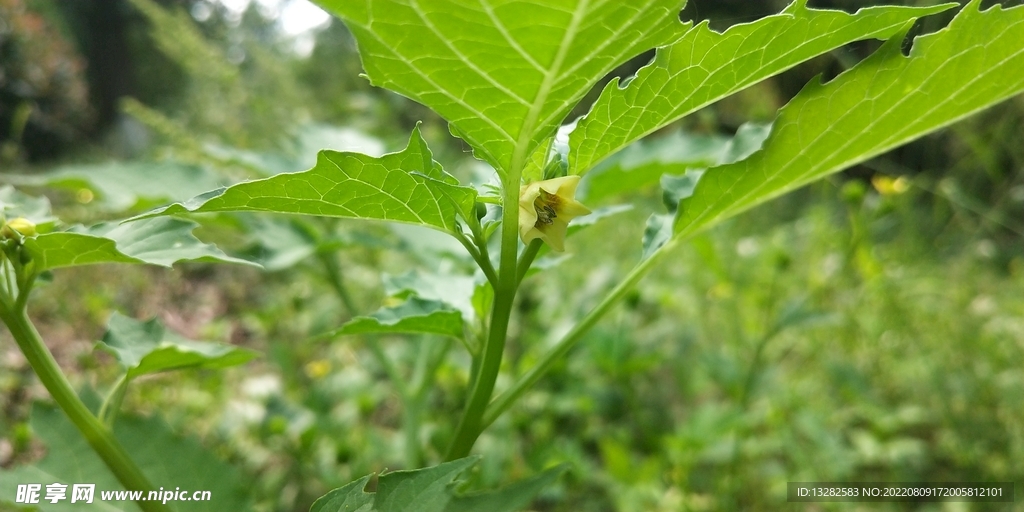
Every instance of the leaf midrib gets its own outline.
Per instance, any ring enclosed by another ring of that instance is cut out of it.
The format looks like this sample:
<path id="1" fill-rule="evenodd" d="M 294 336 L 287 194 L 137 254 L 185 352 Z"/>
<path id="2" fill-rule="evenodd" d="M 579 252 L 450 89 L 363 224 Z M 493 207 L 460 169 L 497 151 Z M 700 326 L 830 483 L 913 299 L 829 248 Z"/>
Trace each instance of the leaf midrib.
<path id="1" fill-rule="evenodd" d="M 554 60 L 546 73 L 532 105 L 522 125 L 517 139 L 509 173 L 509 182 L 506 186 L 515 188 L 515 193 L 518 194 L 519 183 L 529 147 L 542 110 L 553 87 L 555 78 L 560 72 L 571 43 L 576 37 L 582 17 L 581 13 L 588 11 L 591 0 L 582 0 L 572 14 L 572 19 L 563 36 Z"/>

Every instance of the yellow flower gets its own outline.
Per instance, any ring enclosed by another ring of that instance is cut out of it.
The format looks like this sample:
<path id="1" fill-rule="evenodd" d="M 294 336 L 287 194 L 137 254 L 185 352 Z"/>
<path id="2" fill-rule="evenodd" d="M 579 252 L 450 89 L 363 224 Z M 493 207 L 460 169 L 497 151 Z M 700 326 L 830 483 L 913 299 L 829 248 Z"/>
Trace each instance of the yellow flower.
<path id="1" fill-rule="evenodd" d="M 26 237 L 36 236 L 36 228 L 35 224 L 24 218 L 20 217 L 9 221 L 0 229 L 3 237 L 11 239 Z"/>
<path id="2" fill-rule="evenodd" d="M 544 241 L 554 250 L 558 252 L 564 251 L 564 242 L 568 224 L 573 218 L 590 214 L 590 210 L 575 200 L 575 192 L 580 180 L 580 176 L 568 176 L 530 183 L 521 187 L 519 203 L 519 231 L 521 239 L 526 243 L 538 238 Z"/>
<path id="3" fill-rule="evenodd" d="M 305 365 L 304 369 L 307 376 L 312 379 L 320 379 L 330 373 L 331 369 L 331 365 L 329 361 L 322 359 L 318 359 L 309 362 Z"/>
<path id="4" fill-rule="evenodd" d="M 907 178 L 901 177 L 894 179 L 888 176 L 882 175 L 875 175 L 871 180 L 873 187 L 882 195 L 898 195 L 903 193 L 910 189 L 911 183 Z"/>

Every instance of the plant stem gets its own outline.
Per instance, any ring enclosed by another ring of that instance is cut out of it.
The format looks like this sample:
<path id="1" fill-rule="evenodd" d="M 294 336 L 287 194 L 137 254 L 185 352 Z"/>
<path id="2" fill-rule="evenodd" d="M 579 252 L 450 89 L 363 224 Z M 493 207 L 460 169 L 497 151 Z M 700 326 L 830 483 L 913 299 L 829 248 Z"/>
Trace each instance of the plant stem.
<path id="1" fill-rule="evenodd" d="M 482 428 L 489 426 L 531 387 L 557 362 L 566 356 L 569 351 L 597 321 L 625 296 L 662 258 L 678 245 L 679 239 L 673 238 L 649 257 L 637 264 L 629 274 L 596 306 L 579 322 L 522 377 L 510 388 L 496 398 L 489 406 L 483 418 Z"/>
<path id="2" fill-rule="evenodd" d="M 493 267 L 486 254 L 486 244 L 481 245 L 479 250 L 464 234 L 456 233 L 453 236 L 465 247 L 467 251 L 476 262 L 491 285 L 494 287 L 498 279 Z M 479 241 L 483 237 L 474 237 Z"/>
<path id="3" fill-rule="evenodd" d="M 403 403 L 407 402 L 410 396 L 409 389 L 404 378 L 386 354 L 378 339 L 371 335 L 365 338 L 367 347 L 392 382 L 401 398 Z"/>
<path id="4" fill-rule="evenodd" d="M 24 307 L 13 311 L 7 308 L 0 308 L 0 316 L 8 328 L 33 369 L 53 398 L 90 445 L 126 489 L 147 492 L 154 489 L 139 467 L 134 462 L 109 430 L 82 403 L 29 319 Z M 157 501 L 136 501 L 137 505 L 145 512 L 171 512 L 170 508 Z"/>
<path id="5" fill-rule="evenodd" d="M 519 241 L 518 228 L 518 201 L 522 168 L 526 155 L 517 153 L 503 187 L 503 202 L 501 232 L 501 251 L 497 282 L 494 286 L 494 297 L 488 334 L 479 358 L 478 371 L 471 378 L 471 391 L 446 457 L 450 461 L 467 456 L 484 428 L 483 417 L 491 398 L 502 360 L 509 322 L 518 282 L 517 254 Z"/>
<path id="6" fill-rule="evenodd" d="M 357 309 L 345 284 L 337 258 L 333 253 L 322 253 L 318 256 L 327 274 L 329 283 L 345 307 L 349 316 L 357 316 Z M 385 372 L 396 388 L 401 398 L 403 403 L 408 402 L 409 390 L 403 377 L 387 356 L 379 340 L 372 335 L 363 338 L 371 353 Z"/>
<path id="7" fill-rule="evenodd" d="M 524 279 L 543 244 L 543 242 L 539 239 L 535 239 L 527 246 L 520 258 L 517 270 L 517 286 Z"/>
<path id="8" fill-rule="evenodd" d="M 119 378 L 114 387 L 108 394 L 101 406 L 97 415 L 99 420 L 108 428 L 112 429 L 126 392 L 129 379 L 127 372 Z"/>
<path id="9" fill-rule="evenodd" d="M 318 256 L 328 276 L 329 283 L 343 304 L 350 316 L 357 316 L 357 311 L 353 300 L 344 283 L 337 257 L 334 253 L 320 253 Z"/>
<path id="10" fill-rule="evenodd" d="M 451 345 L 450 339 L 438 340 L 440 344 L 432 343 L 428 337 L 421 337 L 418 342 L 416 363 L 409 386 L 409 395 L 403 402 L 403 430 L 406 446 L 406 464 L 409 470 L 423 466 L 423 455 L 420 443 L 419 435 L 422 423 L 423 413 L 426 409 L 426 402 L 429 392 L 432 388 L 437 369 L 443 361 Z"/>
<path id="11" fill-rule="evenodd" d="M 421 467 L 423 462 L 422 453 L 420 447 L 419 435 L 422 418 L 423 405 L 419 397 L 410 397 L 403 402 L 402 428 L 405 446 L 405 457 L 406 469 L 416 469 Z"/>

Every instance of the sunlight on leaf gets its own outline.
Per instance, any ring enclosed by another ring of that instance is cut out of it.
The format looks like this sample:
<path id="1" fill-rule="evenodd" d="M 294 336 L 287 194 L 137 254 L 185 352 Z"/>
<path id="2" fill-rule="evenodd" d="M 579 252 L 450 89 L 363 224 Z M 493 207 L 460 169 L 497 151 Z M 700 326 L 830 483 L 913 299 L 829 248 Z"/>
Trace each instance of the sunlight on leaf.
<path id="1" fill-rule="evenodd" d="M 682 202 L 675 227 L 677 237 L 695 233 L 720 220 L 915 139 L 1024 91 L 1024 5 L 1008 9 L 996 6 L 982 12 L 976 0 L 967 5 L 943 31 L 917 38 L 908 58 L 901 53 L 902 31 L 890 40 L 871 57 L 826 85 L 813 81 L 782 110 L 763 149 L 746 160 L 708 170 L 689 199 Z"/>
<path id="2" fill-rule="evenodd" d="M 463 337 L 463 318 L 461 312 L 442 302 L 413 297 L 396 307 L 384 307 L 368 315 L 354 318 L 328 335 L 332 337 L 357 334 L 378 333 L 433 334 L 453 337 L 459 339 Z"/>
<path id="3" fill-rule="evenodd" d="M 168 218 L 156 218 L 120 224 L 104 223 L 86 228 L 78 226 L 69 231 L 43 234 L 25 241 L 25 246 L 34 257 L 39 271 L 65 267 L 105 263 L 123 263 L 150 264 L 168 267 L 179 261 L 214 262 L 238 263 L 257 266 L 251 262 L 226 255 L 214 246 L 202 243 L 190 233 L 198 225 L 193 222 Z"/>
<path id="4" fill-rule="evenodd" d="M 435 161 L 416 127 L 413 132 L 407 148 L 400 152 L 388 154 L 378 158 L 356 153 L 345 153 L 326 150 L 319 153 L 317 165 L 305 172 L 280 174 L 270 178 L 242 183 L 144 214 L 138 218 L 189 213 L 258 211 L 349 218 L 383 220 L 422 225 L 449 232 L 457 229 L 456 215 L 463 203 L 475 199 L 476 191 L 470 187 L 463 187 Z M 421 174 L 431 180 L 420 179 L 417 174 Z M 456 197 L 459 203 L 454 203 L 449 197 Z"/>
<path id="5" fill-rule="evenodd" d="M 683 0 L 656 0 L 641 2 L 594 2 L 587 0 L 556 0 L 548 2 L 482 0 L 478 2 L 372 0 L 368 1 L 318 0 L 319 5 L 341 17 L 357 39 L 364 68 L 372 84 L 398 92 L 435 110 L 451 123 L 452 133 L 466 140 L 482 158 L 504 174 L 517 158 L 521 166 L 544 140 L 552 135 L 573 107 L 604 76 L 626 60 L 649 49 L 677 40 L 685 27 L 677 19 Z"/>
<path id="6" fill-rule="evenodd" d="M 752 22 L 731 27 L 723 33 L 714 32 L 705 22 L 690 29 L 683 38 L 671 45 L 658 50 L 654 62 L 640 70 L 635 78 L 624 84 L 615 79 L 606 86 L 598 100 L 571 135 L 570 173 L 583 174 L 618 150 L 675 120 L 811 58 L 857 40 L 889 37 L 916 18 L 944 11 L 956 6 L 951 4 L 923 8 L 887 6 L 865 8 L 852 15 L 841 11 L 808 9 L 805 0 L 797 0 L 782 13 Z"/>

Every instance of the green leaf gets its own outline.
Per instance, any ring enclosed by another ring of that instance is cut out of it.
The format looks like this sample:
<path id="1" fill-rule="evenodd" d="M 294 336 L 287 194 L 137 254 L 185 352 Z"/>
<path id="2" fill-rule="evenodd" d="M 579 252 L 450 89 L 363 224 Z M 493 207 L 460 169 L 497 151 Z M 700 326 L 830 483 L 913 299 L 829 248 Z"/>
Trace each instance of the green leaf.
<path id="1" fill-rule="evenodd" d="M 589 202 L 599 202 L 609 197 L 638 190 L 658 183 L 662 175 L 690 167 L 705 167 L 733 162 L 745 158 L 760 148 L 770 131 L 770 125 L 748 123 L 741 126 L 732 138 L 720 136 L 695 135 L 679 131 L 663 137 L 640 140 L 615 155 L 584 176 L 581 182 L 583 197 Z"/>
<path id="2" fill-rule="evenodd" d="M 572 223 L 568 226 L 567 236 L 570 236 L 585 228 L 592 226 L 609 217 L 633 210 L 633 205 L 619 205 L 611 205 L 595 209 L 588 215 L 574 219 Z"/>
<path id="3" fill-rule="evenodd" d="M 68 484 L 67 494 L 69 499 L 53 504 L 40 500 L 47 510 L 57 512 L 82 510 L 83 505 L 79 503 L 71 504 L 70 497 L 73 484 L 96 484 L 93 504 L 84 505 L 99 511 L 125 511 L 138 512 L 139 508 L 133 502 L 103 501 L 99 499 L 101 490 L 120 490 L 124 488 L 73 426 L 59 410 L 36 404 L 32 409 L 30 422 L 33 431 L 47 448 L 47 456 L 34 463 L 0 471 L 0 502 L 15 503 L 17 484 L 43 484 L 41 498 L 45 497 L 45 486 L 54 483 Z M 124 431 L 124 425 L 118 425 L 120 431 Z"/>
<path id="4" fill-rule="evenodd" d="M 391 231 L 397 238 L 397 244 L 391 246 L 414 258 L 421 263 L 428 266 L 436 265 L 439 260 L 446 259 L 463 262 L 467 265 L 471 265 L 472 259 L 462 244 L 456 239 L 435 230 L 428 230 L 421 227 L 395 223 L 389 226 Z"/>
<path id="5" fill-rule="evenodd" d="M 463 335 L 463 318 L 461 312 L 442 302 L 413 297 L 398 306 L 382 308 L 367 316 L 355 317 L 340 328 L 332 332 L 332 336 L 337 336 L 370 333 L 415 333 L 444 335 L 462 339 Z"/>
<path id="6" fill-rule="evenodd" d="M 494 296 L 494 291 L 490 283 L 485 280 L 481 280 L 475 285 L 471 299 L 471 302 L 476 318 L 483 319 L 487 317 L 493 306 Z"/>
<path id="7" fill-rule="evenodd" d="M 945 126 L 1024 91 L 1024 5 L 1008 9 L 997 6 L 980 12 L 978 0 L 971 1 L 947 27 L 936 33 L 917 38 L 908 58 L 901 53 L 902 33 L 895 36 L 869 58 L 826 85 L 813 81 L 782 110 L 764 149 L 745 160 L 708 170 L 697 186 L 693 196 L 681 204 L 675 227 L 677 236 L 685 236 L 819 178 L 841 170 Z"/>
<path id="8" fill-rule="evenodd" d="M 218 512 L 228 510 L 249 510 L 249 500 L 246 494 L 247 481 L 243 480 L 238 471 L 219 460 L 194 440 L 174 435 L 163 421 L 155 418 L 121 417 L 115 427 L 115 435 L 155 487 L 190 491 L 210 491 L 211 501 L 176 501 L 167 503 L 174 509 L 183 512 Z M 44 485 L 40 498 L 45 497 L 45 485 L 56 483 L 67 485 L 67 499 L 53 504 L 40 500 L 42 509 L 55 512 L 78 512 L 84 510 L 138 512 L 138 507 L 131 501 L 102 501 L 100 491 L 116 491 L 124 489 L 74 427 L 59 410 L 36 405 L 32 410 L 31 427 L 47 448 L 47 456 L 34 464 L 0 471 L 0 502 L 14 503 L 17 484 L 38 483 Z M 72 485 L 89 483 L 96 484 L 93 504 L 70 503 Z"/>
<path id="9" fill-rule="evenodd" d="M 721 34 L 709 28 L 706 22 L 695 26 L 674 44 L 658 50 L 654 62 L 640 70 L 634 79 L 623 85 L 616 79 L 608 84 L 595 104 L 571 136 L 570 173 L 584 174 L 602 160 L 633 142 L 679 118 L 805 61 L 854 41 L 872 38 L 886 38 L 898 32 L 911 20 L 950 9 L 957 4 L 946 4 L 925 8 L 886 6 L 865 8 L 852 15 L 839 11 L 808 9 L 805 0 L 797 0 L 781 13 L 750 23 L 733 26 Z"/>
<path id="10" fill-rule="evenodd" d="M 534 477 L 511 485 L 497 491 L 465 495 L 457 495 L 453 493 L 456 477 L 478 462 L 479 457 L 470 457 L 441 464 L 433 467 L 411 471 L 398 471 L 381 475 L 378 480 L 376 493 L 367 493 L 363 491 L 370 478 L 366 477 L 334 490 L 317 500 L 309 512 L 514 512 L 523 510 L 544 487 L 552 482 L 564 471 L 564 467 L 551 468 Z"/>
<path id="11" fill-rule="evenodd" d="M 216 369 L 243 364 L 256 357 L 257 353 L 250 350 L 222 343 L 192 341 L 165 330 L 164 326 L 154 318 L 144 322 L 135 320 L 115 312 L 108 321 L 108 329 L 98 347 L 114 355 L 127 371 L 129 379 L 142 375 L 177 369 L 195 368 Z"/>
<path id="12" fill-rule="evenodd" d="M 434 274 L 415 271 L 411 271 L 404 274 L 396 276 L 385 274 L 383 278 L 385 291 L 388 295 L 401 298 L 416 297 L 426 300 L 439 302 L 461 312 L 465 321 L 470 322 L 474 321 L 474 310 L 471 300 L 476 286 L 472 277 L 449 274 Z"/>
<path id="13" fill-rule="evenodd" d="M 124 211 L 134 206 L 141 200 L 164 202 L 187 199 L 201 193 L 224 185 L 223 180 L 214 174 L 200 167 L 170 162 L 111 162 L 103 164 L 67 166 L 43 174 L 29 175 L 6 175 L 2 180 L 18 185 L 44 185 L 78 190 L 86 188 L 94 192 L 98 200 L 92 204 L 108 211 Z"/>
<path id="14" fill-rule="evenodd" d="M 459 186 L 457 180 L 443 181 L 427 175 L 419 173 L 414 173 L 413 177 L 421 181 L 425 184 L 433 191 L 437 192 L 443 199 L 438 200 L 442 202 L 447 202 L 449 206 L 454 206 L 459 214 L 464 219 L 477 215 L 475 213 L 477 192 L 475 188 L 471 187 Z"/>
<path id="15" fill-rule="evenodd" d="M 42 225 L 52 225 L 57 219 L 51 215 L 51 209 L 49 201 L 45 196 L 39 197 L 32 197 L 17 190 L 10 186 L 0 187 L 0 212 L 5 220 L 10 220 L 16 218 L 24 218 L 36 225 L 37 231 L 43 232 Z"/>
<path id="16" fill-rule="evenodd" d="M 642 259 L 646 259 L 652 255 L 672 239 L 674 220 L 674 215 L 670 214 L 652 214 L 648 219 L 644 232 L 642 240 Z"/>
<path id="17" fill-rule="evenodd" d="M 239 219 L 255 242 L 254 246 L 246 252 L 247 256 L 258 262 L 268 271 L 277 271 L 286 269 L 315 254 L 320 246 L 317 233 L 310 227 L 303 226 L 299 217 L 284 218 L 275 216 L 247 215 Z"/>
<path id="18" fill-rule="evenodd" d="M 705 171 L 704 169 L 692 169 L 681 175 L 664 174 L 661 178 L 661 187 L 663 191 L 663 201 L 670 214 L 653 214 L 648 220 L 643 237 L 642 250 L 642 259 L 646 259 L 663 246 L 672 238 L 675 214 L 678 210 L 680 202 L 692 196 L 698 183 Z"/>
<path id="19" fill-rule="evenodd" d="M 193 222 L 168 218 L 156 218 L 124 223 L 104 223 L 86 228 L 78 226 L 69 231 L 42 234 L 25 240 L 25 246 L 32 255 L 39 271 L 63 267 L 105 263 L 119 263 L 150 264 L 168 267 L 179 261 L 218 262 L 229 262 L 256 265 L 252 262 L 227 256 L 214 246 L 202 243 L 190 233 L 198 225 Z"/>
<path id="20" fill-rule="evenodd" d="M 520 167 L 557 128 L 579 100 L 605 75 L 629 58 L 677 39 L 685 26 L 677 21 L 683 0 L 653 0 L 642 2 L 595 2 L 588 0 L 554 0 L 543 2 L 519 0 L 482 0 L 474 2 L 455 2 L 451 0 L 378 0 L 374 1 L 318 0 L 319 5 L 341 17 L 357 39 L 366 74 L 374 85 L 393 90 L 432 108 L 451 123 L 452 132 L 467 141 L 481 158 L 504 174 L 514 164 Z"/>
<path id="21" fill-rule="evenodd" d="M 678 209 L 679 204 L 684 200 L 692 196 L 697 186 L 705 171 L 701 169 L 689 170 L 684 175 L 675 175 L 667 174 L 662 176 L 661 180 L 661 184 L 663 192 L 663 201 L 670 213 L 675 213 Z"/>
<path id="22" fill-rule="evenodd" d="M 324 150 L 318 154 L 317 164 L 309 171 L 281 174 L 265 179 L 242 183 L 144 214 L 139 218 L 187 213 L 259 211 L 334 217 L 383 220 L 422 225 L 449 232 L 457 229 L 456 213 L 459 207 L 447 198 L 456 194 L 461 202 L 470 196 L 475 200 L 475 190 L 470 187 L 458 187 L 458 182 L 434 161 L 417 127 L 413 132 L 408 147 L 403 151 L 376 157 L 355 153 Z M 416 173 L 430 177 L 430 181 L 415 177 Z M 442 190 L 434 182 L 441 182 L 449 187 Z"/>

